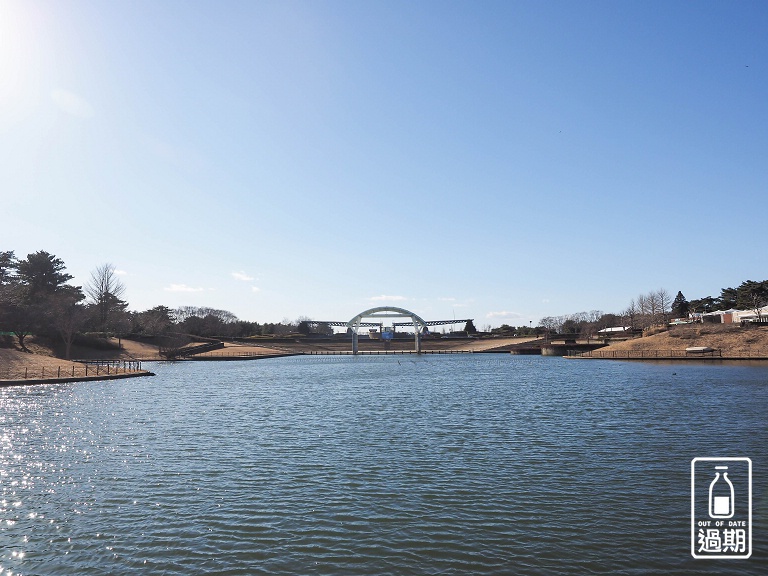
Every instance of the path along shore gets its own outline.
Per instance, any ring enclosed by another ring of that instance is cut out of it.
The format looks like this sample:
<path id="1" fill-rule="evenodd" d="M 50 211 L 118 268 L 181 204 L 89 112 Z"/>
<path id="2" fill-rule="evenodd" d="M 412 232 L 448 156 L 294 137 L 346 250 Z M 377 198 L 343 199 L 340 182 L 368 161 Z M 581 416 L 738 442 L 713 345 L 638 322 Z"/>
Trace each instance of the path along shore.
<path id="1" fill-rule="evenodd" d="M 50 350 L 30 344 L 31 353 L 8 348 L 0 348 L 0 386 L 112 379 L 154 375 L 140 366 L 142 362 L 163 361 L 157 346 L 123 339 L 119 350 L 97 350 L 75 349 L 72 354 L 89 360 L 71 361 L 51 356 Z M 189 359 L 198 361 L 250 360 L 309 354 L 350 354 L 350 342 L 319 340 L 310 341 L 293 341 L 241 343 L 225 343 L 224 348 L 196 355 Z M 503 351 L 503 347 L 529 340 L 524 338 L 499 338 L 487 340 L 456 340 L 446 339 L 424 340 L 425 353 L 445 353 Z M 389 352 L 404 353 L 413 350 L 413 342 L 409 340 L 397 340 L 386 350 L 381 342 L 374 341 L 361 343 L 361 354 L 383 353 Z"/>
<path id="2" fill-rule="evenodd" d="M 768 326 L 749 326 L 698 324 L 674 327 L 654 335 L 614 343 L 594 351 L 572 357 L 635 360 L 768 360 Z M 117 351 L 76 350 L 74 353 L 90 359 L 82 361 L 70 361 L 53 357 L 44 350 L 32 353 L 0 347 L 0 386 L 98 380 L 154 375 L 141 367 L 141 362 L 162 361 L 157 346 L 123 339 L 121 349 Z M 248 360 L 307 354 L 316 355 L 351 353 L 349 342 L 322 340 L 304 339 L 303 340 L 272 342 L 264 341 L 225 343 L 224 348 L 193 356 L 196 361 Z M 493 338 L 489 339 L 456 340 L 446 339 L 423 340 L 422 348 L 425 353 L 493 352 L 508 352 L 511 347 L 524 343 L 532 338 Z M 413 350 L 413 342 L 404 340 L 394 340 L 388 349 L 380 341 L 361 341 L 360 352 L 364 354 L 407 353 Z M 685 349 L 694 347 L 709 347 L 713 352 L 689 353 Z"/>
<path id="3" fill-rule="evenodd" d="M 657 333 L 640 338 L 616 342 L 588 353 L 571 356 L 580 358 L 638 360 L 768 360 L 768 325 L 702 324 L 689 324 L 670 327 Z M 690 348 L 711 349 L 711 351 L 689 352 Z"/>
<path id="4" fill-rule="evenodd" d="M 84 381 L 149 376 L 154 374 L 143 368 L 140 361 L 132 359 L 102 360 L 98 359 L 87 361 L 70 361 L 42 354 L 36 354 L 10 349 L 0 349 L 0 386 L 6 386 L 62 382 Z"/>

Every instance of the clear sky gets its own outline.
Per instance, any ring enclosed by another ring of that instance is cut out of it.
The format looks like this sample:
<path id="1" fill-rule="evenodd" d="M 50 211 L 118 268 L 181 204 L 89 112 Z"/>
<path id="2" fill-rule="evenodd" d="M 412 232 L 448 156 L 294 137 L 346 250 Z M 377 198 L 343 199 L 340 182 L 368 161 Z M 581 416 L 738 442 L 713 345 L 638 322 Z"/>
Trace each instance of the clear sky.
<path id="1" fill-rule="evenodd" d="M 661 288 L 693 298 L 719 295 L 720 288 L 768 278 L 765 250 L 768 245 L 768 2 L 586 1 L 274 1 L 0 0 L 0 248 L 21 256 L 42 249 L 61 257 L 79 285 L 98 264 L 111 263 L 121 272 L 131 310 L 192 305 L 227 309 L 246 321 L 273 322 L 305 316 L 318 320 L 347 320 L 368 307 L 391 304 L 413 310 L 426 319 L 474 318 L 476 326 L 536 323 L 541 317 L 596 309 L 619 313 L 636 295 Z"/>

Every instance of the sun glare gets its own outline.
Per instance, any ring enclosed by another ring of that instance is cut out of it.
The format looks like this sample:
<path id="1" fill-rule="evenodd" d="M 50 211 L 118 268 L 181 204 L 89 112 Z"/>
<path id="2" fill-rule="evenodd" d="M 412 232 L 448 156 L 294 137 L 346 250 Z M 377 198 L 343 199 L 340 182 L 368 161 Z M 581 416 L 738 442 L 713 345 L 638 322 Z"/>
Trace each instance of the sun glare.
<path id="1" fill-rule="evenodd" d="M 0 0 L 0 80 L 0 121 L 9 122 L 21 120 L 29 113 L 34 104 L 41 96 L 40 51 L 35 39 L 39 30 L 32 5 L 4 0 Z"/>

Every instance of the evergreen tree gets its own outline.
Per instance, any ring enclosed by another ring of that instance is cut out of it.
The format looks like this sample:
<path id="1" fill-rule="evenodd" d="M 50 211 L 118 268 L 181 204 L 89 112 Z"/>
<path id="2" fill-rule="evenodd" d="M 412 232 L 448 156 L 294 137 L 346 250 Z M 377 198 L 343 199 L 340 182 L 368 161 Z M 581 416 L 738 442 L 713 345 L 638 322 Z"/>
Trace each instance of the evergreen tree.
<path id="1" fill-rule="evenodd" d="M 721 295 L 717 303 L 717 310 L 727 310 L 732 309 L 738 307 L 738 290 L 733 288 L 722 288 L 721 291 Z"/>
<path id="2" fill-rule="evenodd" d="M 718 309 L 716 305 L 718 301 L 710 296 L 708 296 L 703 298 L 690 301 L 689 306 L 689 311 L 699 313 L 706 313 L 711 312 Z"/>
<path id="3" fill-rule="evenodd" d="M 0 327 L 7 329 L 8 318 L 11 314 L 13 307 L 17 302 L 20 291 L 18 289 L 18 279 L 15 274 L 17 266 L 17 262 L 13 251 L 4 251 L 0 253 Z"/>
<path id="4" fill-rule="evenodd" d="M 298 324 L 297 331 L 301 334 L 305 336 L 309 335 L 311 331 L 310 323 L 306 320 L 301 320 Z"/>
<path id="5" fill-rule="evenodd" d="M 672 316 L 678 318 L 683 318 L 688 316 L 689 310 L 689 303 L 684 296 L 679 290 L 672 304 L 671 309 Z"/>
<path id="6" fill-rule="evenodd" d="M 761 309 L 768 304 L 768 281 L 757 282 L 752 280 L 743 282 L 736 290 L 737 294 L 737 301 L 736 305 L 740 309 L 755 311 L 759 319 L 763 319 Z"/>
<path id="7" fill-rule="evenodd" d="M 464 329 L 467 334 L 476 334 L 477 330 L 472 320 L 471 319 L 467 321 L 467 322 Z"/>
<path id="8" fill-rule="evenodd" d="M 44 251 L 39 251 L 28 255 L 26 259 L 20 260 L 17 264 L 18 277 L 21 283 L 25 287 L 27 298 L 32 299 L 50 295 L 56 292 L 67 282 L 74 277 L 64 272 L 65 266 L 62 260 Z"/>
<path id="9" fill-rule="evenodd" d="M 0 254 L 0 287 L 11 283 L 14 278 L 14 272 L 16 269 L 18 264 L 15 257 L 14 251 L 2 251 Z"/>

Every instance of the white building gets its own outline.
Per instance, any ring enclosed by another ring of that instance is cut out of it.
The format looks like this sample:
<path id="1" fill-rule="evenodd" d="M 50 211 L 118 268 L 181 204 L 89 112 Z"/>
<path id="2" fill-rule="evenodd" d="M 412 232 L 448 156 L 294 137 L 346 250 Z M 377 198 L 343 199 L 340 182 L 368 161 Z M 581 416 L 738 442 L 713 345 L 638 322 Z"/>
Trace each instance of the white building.
<path id="1" fill-rule="evenodd" d="M 759 321 L 758 315 L 754 309 L 750 310 L 734 311 L 733 316 L 733 322 L 750 322 Z M 759 309 L 760 313 L 760 317 L 764 319 L 768 319 L 768 306 L 765 306 Z"/>
<path id="2" fill-rule="evenodd" d="M 688 316 L 692 321 L 697 322 L 711 321 L 717 323 L 722 323 L 726 324 L 758 321 L 758 315 L 754 309 L 748 310 L 744 310 L 728 309 L 730 310 L 717 311 L 705 313 L 693 313 Z M 768 319 L 768 306 L 760 308 L 760 316 L 765 319 Z"/>

